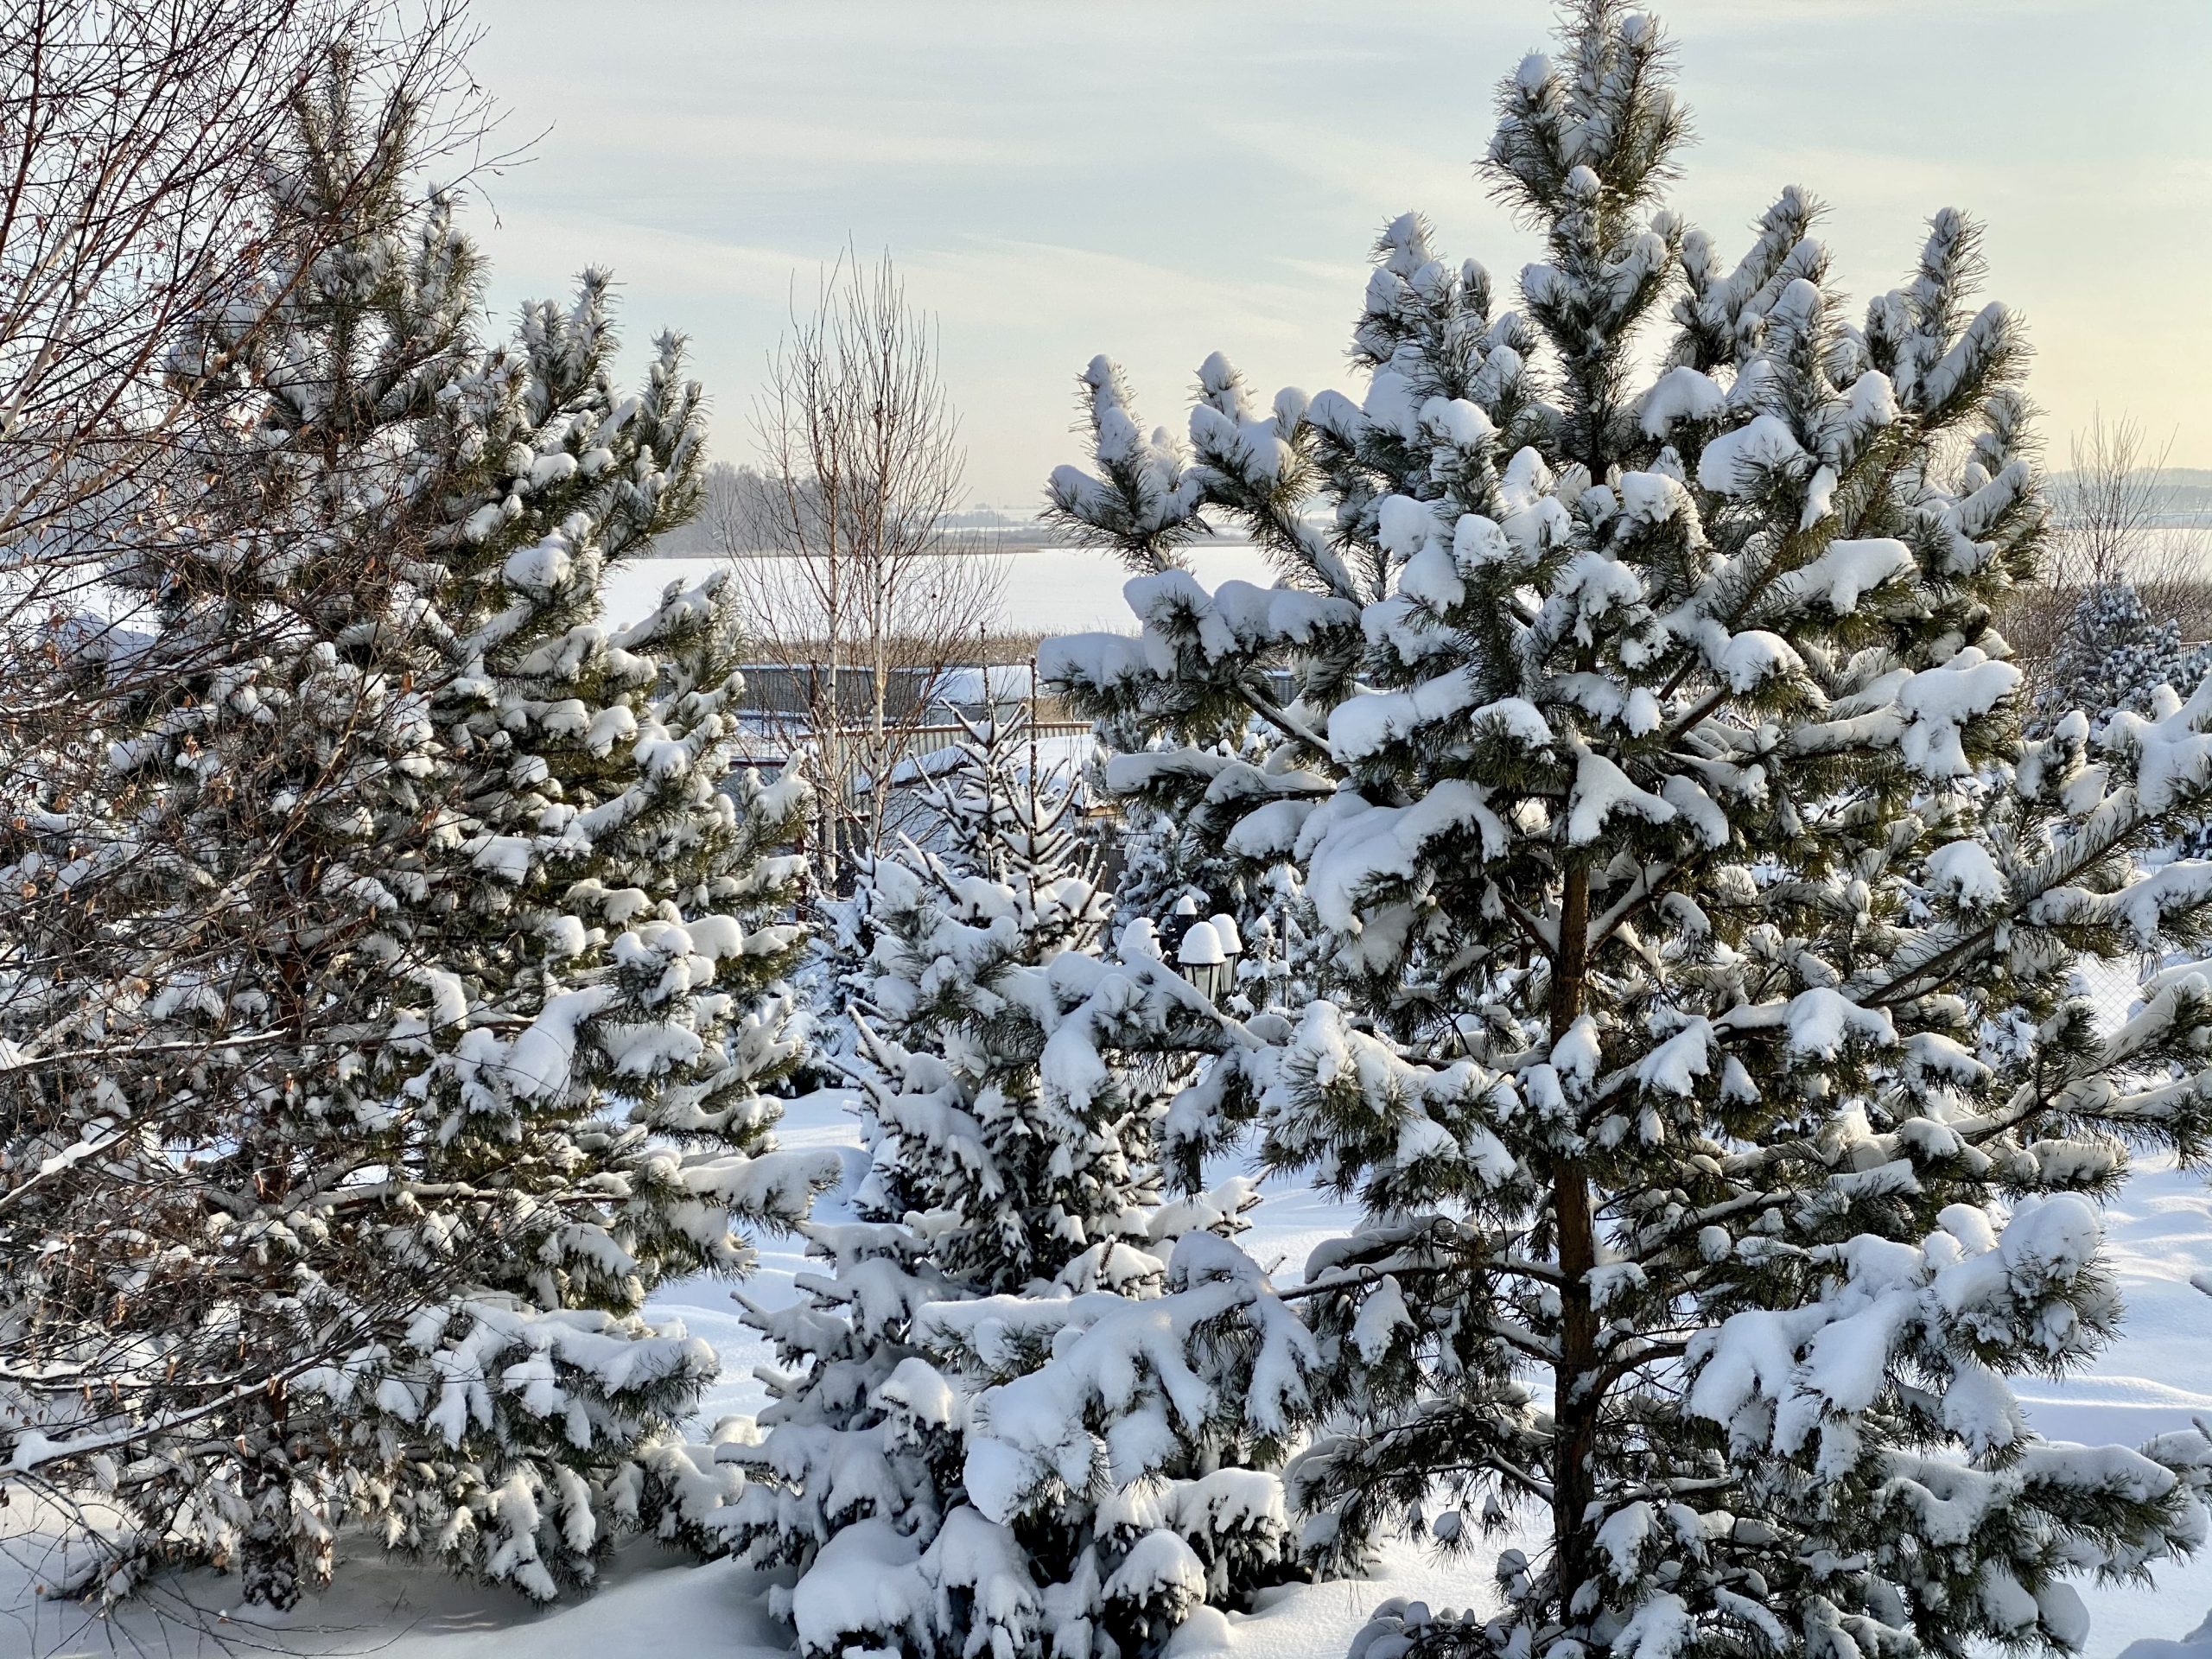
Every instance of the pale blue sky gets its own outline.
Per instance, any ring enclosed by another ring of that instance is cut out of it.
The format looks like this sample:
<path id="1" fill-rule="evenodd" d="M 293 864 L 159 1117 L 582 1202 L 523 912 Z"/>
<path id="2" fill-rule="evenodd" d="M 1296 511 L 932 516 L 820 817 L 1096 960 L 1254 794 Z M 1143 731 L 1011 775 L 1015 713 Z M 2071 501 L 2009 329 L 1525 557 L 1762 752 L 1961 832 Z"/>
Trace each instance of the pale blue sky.
<path id="1" fill-rule="evenodd" d="M 487 35 L 474 67 L 510 112 L 510 136 L 545 135 L 471 216 L 493 257 L 499 305 L 556 289 L 588 261 L 615 267 L 633 343 L 665 324 L 688 331 L 717 412 L 717 453 L 744 458 L 747 408 L 791 291 L 851 238 L 866 255 L 888 248 L 941 324 L 945 370 L 969 438 L 971 495 L 1001 503 L 1033 503 L 1052 464 L 1074 457 L 1072 376 L 1100 350 L 1130 370 L 1147 420 L 1180 424 L 1197 363 L 1221 348 L 1264 389 L 1348 384 L 1342 353 L 1376 228 L 1408 207 L 1427 213 L 1450 256 L 1481 257 L 1505 289 L 1533 245 L 1486 197 L 1471 164 L 1488 143 L 1491 87 L 1551 27 L 1540 0 L 1194 0 L 1036 3 L 983 0 L 477 0 Z M 2101 404 L 2174 435 L 2177 464 L 2212 464 L 2212 0 L 1661 0 L 1700 135 L 1675 203 L 1731 252 L 1783 183 L 1802 183 L 1832 205 L 1825 232 L 1842 279 L 1860 296 L 1902 278 L 1933 208 L 1955 203 L 1988 222 L 1993 292 L 2025 312 L 2040 355 L 2031 385 L 2060 465 L 2066 435 Z"/>

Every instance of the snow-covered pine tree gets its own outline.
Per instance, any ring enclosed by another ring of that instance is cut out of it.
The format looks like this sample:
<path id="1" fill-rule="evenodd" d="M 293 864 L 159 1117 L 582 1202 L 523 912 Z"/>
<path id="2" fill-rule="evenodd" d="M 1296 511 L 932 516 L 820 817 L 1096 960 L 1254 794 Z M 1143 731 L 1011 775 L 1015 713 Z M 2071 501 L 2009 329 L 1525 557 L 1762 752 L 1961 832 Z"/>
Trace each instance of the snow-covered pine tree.
<path id="1" fill-rule="evenodd" d="M 359 1066 L 385 975 L 359 953 L 392 893 L 364 874 L 403 860 L 435 802 L 435 741 L 404 661 L 378 646 L 378 623 L 407 610 L 405 500 L 422 483 L 419 445 L 359 446 L 361 423 L 411 437 L 467 352 L 472 255 L 430 214 L 410 238 L 397 178 L 374 167 L 315 179 L 272 175 L 268 279 L 178 343 L 172 370 L 200 464 L 171 483 L 163 521 L 147 513 L 107 577 L 155 618 L 152 634 L 87 665 L 87 705 L 108 718 L 108 774 L 100 791 L 43 798 L 10 849 L 10 894 L 73 861 L 86 925 L 39 940 L 53 966 L 44 1008 L 17 996 L 8 1166 L 63 1176 L 16 1186 L 6 1206 L 7 1315 L 16 1344 L 71 1388 L 52 1391 L 29 1367 L 9 1380 L 14 1471 L 65 1502 L 110 1488 L 120 1522 L 84 1569 L 118 1592 L 163 1558 L 238 1562 L 248 1599 L 289 1605 L 302 1578 L 327 1574 L 343 1481 L 301 1370 L 365 1344 L 413 1307 L 408 1278 L 346 1272 L 321 1211 L 350 1173 L 338 1143 L 380 1138 L 325 1113 L 325 1090 Z M 397 295 L 410 298 L 405 333 L 314 356 L 306 319 L 342 290 L 359 296 L 352 315 L 382 321 Z M 303 150 L 353 120 L 343 69 L 334 64 L 322 99 L 299 108 Z M 277 207 L 317 189 L 350 194 L 353 230 Z M 259 441 L 264 404 L 296 410 L 296 433 Z M 378 1143 L 363 1149 L 364 1178 L 386 1156 Z M 78 1030 L 103 1039 L 73 1053 Z"/>
<path id="2" fill-rule="evenodd" d="M 1120 802 L 1116 817 L 1098 823 L 1096 832 L 1117 852 L 1121 866 L 1115 880 L 1116 931 L 1140 918 L 1156 921 L 1171 913 L 1176 900 L 1187 895 L 1196 900 L 1206 889 L 1189 874 L 1182 827 L 1166 814 L 1132 798 Z M 1093 765 L 1090 769 L 1103 793 L 1107 794 L 1104 765 Z"/>
<path id="3" fill-rule="evenodd" d="M 1044 667 L 1083 708 L 1161 745 L 1136 781 L 1168 809 L 1235 808 L 1225 848 L 1296 869 L 1326 936 L 1330 982 L 1289 1038 L 1217 1065 L 1201 1099 L 1221 1114 L 1255 1099 L 1270 1158 L 1363 1200 L 1366 1223 L 1310 1258 L 1305 1305 L 1325 1362 L 1318 1439 L 1291 1472 L 1318 1560 L 1356 1562 L 1383 1528 L 1408 1524 L 1452 1546 L 1526 1524 L 1461 1618 L 1389 1608 L 1363 1653 L 1893 1655 L 2080 1645 L 2085 1621 L 2069 1576 L 2126 1574 L 2200 1538 L 2208 1443 L 2189 1431 L 2137 1450 L 2053 1445 L 2028 1427 L 2006 1375 L 2078 1366 L 2114 1327 L 2097 1205 L 2137 1145 L 2201 1152 L 2212 1122 L 2212 984 L 2187 969 L 2147 984 L 2142 1013 L 2106 1036 L 2067 988 L 2074 963 L 2201 938 L 2212 866 L 2133 862 L 2205 798 L 2212 692 L 2022 742 L 2018 681 L 1989 606 L 2029 564 L 2040 529 L 2013 315 L 1969 298 L 1981 269 L 1971 222 L 1938 213 L 1913 277 L 1847 323 L 1803 192 L 1785 191 L 1734 268 L 1663 202 L 1684 128 L 1657 25 L 1613 0 L 1569 5 L 1560 57 L 1530 56 L 1503 86 L 1487 178 L 1545 237 L 1509 311 L 1479 265 L 1445 264 L 1411 216 L 1385 232 L 1353 341 L 1366 396 L 1283 394 L 1264 410 L 1218 357 L 1204 366 L 1189 446 L 1142 434 L 1109 363 L 1087 372 L 1097 467 L 1054 476 L 1059 514 L 1143 572 L 1128 588 L 1145 632 L 1047 643 Z M 1204 588 L 1178 564 L 1205 510 L 1239 518 L 1284 566 L 1281 586 Z M 1215 754 L 1213 723 L 1241 705 L 1276 734 L 1257 760 Z M 1642 327 L 1673 321 L 1656 374 L 1639 369 Z M 1288 663 L 1299 695 L 1274 700 L 1262 671 Z M 1315 493 L 1336 509 L 1325 529 L 1298 517 Z"/>
<path id="4" fill-rule="evenodd" d="M 689 512 L 696 492 L 698 395 L 669 338 L 639 396 L 613 391 L 604 276 L 587 276 L 574 308 L 531 307 L 513 346 L 486 350 L 478 259 L 442 198 L 410 198 L 404 143 L 365 144 L 345 60 L 299 109 L 301 166 L 270 179 L 266 283 L 181 344 L 176 371 L 204 413 L 202 491 L 113 575 L 156 594 L 163 625 L 130 664 L 141 696 L 115 752 L 112 799 L 53 806 L 33 828 L 111 875 L 98 893 L 112 944 L 78 1001 L 160 1065 L 79 1076 L 62 1060 L 38 1078 L 42 1116 L 14 1123 L 11 1167 L 61 1151 L 69 1174 L 7 1207 L 11 1224 L 71 1237 L 149 1169 L 146 1226 L 60 1262 L 12 1250 L 8 1317 L 30 1322 L 59 1364 L 89 1360 L 106 1392 L 10 1388 L 16 1469 L 101 1490 L 124 1515 L 110 1587 L 124 1587 L 143 1557 L 241 1561 L 247 1599 L 284 1605 L 328 1570 L 340 1521 L 367 1521 L 383 1541 L 543 1595 L 589 1574 L 616 1524 L 714 1497 L 663 1439 L 714 1370 L 706 1345 L 639 1317 L 644 1299 L 667 1272 L 742 1268 L 739 1218 L 794 1220 L 835 1160 L 772 1153 L 770 1086 L 798 1052 L 777 978 L 800 942 L 786 918 L 802 867 L 780 849 L 804 806 L 802 785 L 728 777 L 736 617 L 717 588 L 671 592 L 644 622 L 611 631 L 598 615 L 601 568 Z"/>
<path id="5" fill-rule="evenodd" d="M 1260 1274 L 1227 1240 L 1252 1198 L 1244 1184 L 1163 1205 L 1151 1151 L 1153 1122 L 1172 1071 L 1141 1058 L 1222 1040 L 1211 1010 L 1161 962 L 1103 960 L 1097 938 L 1109 906 L 1065 819 L 1068 797 L 1010 753 L 1011 727 L 976 726 L 931 797 L 946 822 L 946 854 L 909 847 L 872 864 L 861 887 L 874 944 L 856 1069 L 877 1156 L 855 1222 L 803 1224 L 827 1272 L 802 1275 L 799 1306 L 748 1310 L 781 1357 L 759 1442 L 732 1441 L 723 1452 L 749 1478 L 719 1526 L 747 1560 L 804 1569 L 783 1599 L 806 1653 L 1131 1655 L 1154 1651 L 1200 1602 L 1232 1600 L 1287 1569 L 1281 1482 L 1230 1401 L 1240 1359 L 1208 1357 L 1199 1326 L 1234 1328 L 1259 1300 Z M 1303 1352 L 1287 1319 L 1276 1321 L 1270 1356 Z M 1033 1376 L 1049 1356 L 1071 1353 L 1082 1375 Z"/>
<path id="6" fill-rule="evenodd" d="M 391 1075 L 423 1117 L 416 1178 L 432 1192 L 500 1186 L 497 1201 L 423 1206 L 430 1224 L 410 1243 L 424 1268 L 451 1258 L 466 1277 L 376 1370 L 376 1410 L 357 1432 L 362 1445 L 388 1444 L 414 1424 L 400 1478 L 375 1479 L 353 1505 L 392 1541 L 550 1595 L 556 1581 L 582 1580 L 612 1528 L 686 1504 L 655 1471 L 696 1484 L 682 1455 L 658 1446 L 715 1372 L 706 1344 L 640 1320 L 643 1300 L 664 1277 L 700 1271 L 741 1274 L 753 1258 L 741 1226 L 794 1222 L 837 1170 L 833 1155 L 773 1153 L 774 1090 L 800 1059 L 803 1033 L 783 978 L 798 957 L 804 861 L 790 851 L 808 799 L 796 776 L 769 784 L 732 770 L 741 625 L 732 584 L 672 585 L 642 621 L 611 628 L 597 599 L 604 568 L 690 511 L 699 392 L 681 377 L 681 341 L 664 336 L 644 391 L 626 397 L 612 385 L 604 274 L 588 274 L 573 308 L 530 308 L 518 343 L 480 365 L 482 453 L 502 458 L 488 482 L 442 500 L 436 619 L 445 652 L 431 712 L 446 747 L 457 836 L 423 921 L 402 909 L 379 943 L 411 984 L 399 995 Z M 456 1357 L 501 1386 L 464 1412 L 451 1378 Z M 442 1004 L 459 988 L 470 1013 L 454 1029 Z"/>

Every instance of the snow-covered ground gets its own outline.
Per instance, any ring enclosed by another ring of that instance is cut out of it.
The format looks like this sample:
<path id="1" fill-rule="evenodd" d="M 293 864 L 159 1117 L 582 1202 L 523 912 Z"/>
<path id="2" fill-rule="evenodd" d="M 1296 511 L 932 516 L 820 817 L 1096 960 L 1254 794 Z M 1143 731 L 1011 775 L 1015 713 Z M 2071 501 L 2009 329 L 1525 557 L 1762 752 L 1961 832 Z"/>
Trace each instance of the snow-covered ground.
<path id="1" fill-rule="evenodd" d="M 1134 633 L 1136 623 L 1121 594 L 1132 572 L 1103 553 L 1059 547 L 1011 552 L 995 558 L 1005 571 L 1000 626 L 1027 632 L 1065 632 L 1098 629 Z M 610 574 L 604 587 L 610 620 L 620 623 L 642 616 L 671 580 L 691 582 L 730 563 L 719 557 L 687 556 L 632 561 Z M 1245 543 L 1201 543 L 1192 551 L 1192 564 L 1206 587 L 1236 577 L 1265 585 L 1274 580 L 1263 552 Z M 775 619 L 779 632 L 789 635 L 803 632 L 791 618 Z"/>
<path id="2" fill-rule="evenodd" d="M 219 1617 L 233 1605 L 234 1580 L 196 1574 L 111 1622 L 35 1594 L 39 1560 L 22 1535 L 27 1518 L 0 1511 L 0 1539 L 15 1530 L 13 1560 L 0 1560 L 0 1659 L 137 1652 L 205 1657 L 245 1651 L 382 1656 L 386 1659 L 612 1659 L 662 1651 L 747 1659 L 788 1653 L 789 1635 L 765 1614 L 760 1579 L 726 1564 L 699 1567 L 647 1544 L 627 1548 L 595 1595 L 541 1611 L 511 1592 L 480 1589 L 359 1552 L 330 1594 L 308 1599 L 290 1616 Z M 2031 1380 L 2020 1386 L 2036 1427 L 2056 1438 L 2134 1442 L 2212 1413 L 2212 1304 L 2188 1281 L 2212 1262 L 2212 1193 L 2200 1175 L 2150 1161 L 2108 1211 L 2108 1228 L 2129 1314 L 2124 1334 L 2091 1374 L 2061 1383 Z M 1369 1609 L 1388 1595 L 1419 1595 L 1440 1606 L 1480 1599 L 1487 1574 L 1480 1553 L 1448 1567 L 1412 1545 L 1393 1550 L 1379 1579 L 1275 1591 L 1258 1611 L 1186 1631 L 1186 1656 L 1227 1649 L 1243 1659 L 1338 1659 Z M 2164 1640 L 2130 1659 L 2212 1659 L 2212 1642 L 2191 1651 L 2164 1647 L 2196 1630 L 2212 1606 L 2212 1554 L 2160 1571 L 2155 1589 L 2084 1590 L 2094 1620 L 2088 1659 L 2112 1659 L 2135 1641 Z M 765 1343 L 741 1323 L 726 1283 L 697 1280 L 671 1287 L 654 1306 L 717 1347 L 725 1371 L 704 1415 L 755 1410 L 764 1397 L 751 1372 L 769 1357 Z M 1249 1239 L 1259 1260 L 1295 1270 L 1314 1243 L 1342 1228 L 1342 1209 L 1305 1186 L 1270 1181 Z M 785 1145 L 833 1147 L 846 1154 L 848 1191 L 861 1168 L 856 1127 L 836 1094 L 799 1102 L 781 1131 Z M 787 1243 L 767 1241 L 746 1294 L 766 1303 L 790 1299 L 800 1258 Z M 827 1198 L 830 1214 L 842 1209 L 842 1192 Z"/>
<path id="3" fill-rule="evenodd" d="M 646 1543 L 622 1551 L 596 1594 L 542 1610 L 511 1591 L 479 1588 L 355 1548 L 343 1562 L 332 1592 L 307 1599 L 289 1616 L 237 1606 L 233 1579 L 192 1573 L 107 1620 L 73 1603 L 48 1601 L 35 1593 L 48 1543 L 22 1508 L 0 1513 L 0 1659 L 145 1653 L 200 1659 L 243 1652 L 380 1656 L 383 1659 L 617 1659 L 662 1651 L 747 1659 L 789 1654 L 791 1636 L 766 1615 L 762 1579 L 722 1562 L 702 1567 Z M 1178 1653 L 1191 1659 L 1226 1649 L 1243 1659 L 1338 1659 L 1374 1604 L 1392 1594 L 1421 1594 L 1438 1605 L 1465 1605 L 1481 1573 L 1444 1567 L 1410 1547 L 1393 1553 L 1387 1576 L 1374 1581 L 1277 1590 L 1260 1611 L 1222 1623 L 1208 1614 L 1185 1632 Z M 670 1287 L 652 1306 L 656 1318 L 677 1319 L 719 1351 L 723 1379 L 705 1402 L 702 1421 L 758 1408 L 766 1397 L 752 1370 L 770 1358 L 767 1344 L 741 1321 L 728 1282 L 699 1279 Z M 1320 1238 L 1342 1230 L 1339 1207 L 1304 1187 L 1270 1183 L 1253 1238 L 1260 1261 L 1296 1266 Z M 843 1202 L 866 1166 L 844 1096 L 823 1094 L 797 1103 L 779 1133 L 785 1147 L 834 1147 L 845 1155 L 847 1179 L 817 1213 L 849 1218 Z M 744 1294 L 769 1305 L 791 1299 L 802 1260 L 790 1241 L 766 1240 Z"/>

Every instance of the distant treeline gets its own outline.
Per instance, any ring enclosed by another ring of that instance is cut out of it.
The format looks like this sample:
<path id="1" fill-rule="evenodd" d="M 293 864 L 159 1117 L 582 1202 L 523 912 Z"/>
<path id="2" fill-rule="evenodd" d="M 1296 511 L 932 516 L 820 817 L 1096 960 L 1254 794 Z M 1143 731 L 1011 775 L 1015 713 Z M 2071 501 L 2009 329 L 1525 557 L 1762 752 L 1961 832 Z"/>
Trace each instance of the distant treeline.
<path id="1" fill-rule="evenodd" d="M 2212 518 L 2212 469 L 2168 467 L 2136 474 L 2142 501 L 2154 522 L 2171 526 L 2196 526 Z M 2080 475 L 2068 470 L 2052 473 L 2047 481 L 2056 518 L 2064 520 L 2069 491 L 2080 481 Z"/>
<path id="2" fill-rule="evenodd" d="M 781 485 L 752 467 L 723 462 L 710 467 L 705 477 L 706 502 L 699 516 L 653 543 L 651 551 L 657 557 L 789 553 L 788 535 L 778 529 L 791 523 Z M 944 526 L 947 553 L 990 552 L 1065 545 L 1065 538 L 1036 519 L 980 505 L 972 510 L 949 516 Z M 2152 524 L 2171 527 L 2195 527 L 2212 524 L 2212 469 L 2169 467 L 2142 474 L 2142 492 Z M 2065 522 L 2067 493 L 2077 474 L 2063 470 L 2050 474 L 2047 481 L 2056 521 Z M 804 482 L 797 486 L 802 503 L 813 496 L 813 485 Z"/>
<path id="3" fill-rule="evenodd" d="M 703 480 L 705 499 L 698 516 L 653 543 L 652 554 L 664 556 L 772 555 L 793 553 L 791 528 L 795 517 L 803 519 L 819 496 L 811 480 L 800 482 L 788 496 L 782 482 L 753 467 L 722 462 L 709 467 Z M 940 527 L 948 553 L 988 552 L 1007 548 L 1056 546 L 1061 540 L 1032 516 L 1026 518 L 980 505 L 974 509 L 947 515 Z"/>

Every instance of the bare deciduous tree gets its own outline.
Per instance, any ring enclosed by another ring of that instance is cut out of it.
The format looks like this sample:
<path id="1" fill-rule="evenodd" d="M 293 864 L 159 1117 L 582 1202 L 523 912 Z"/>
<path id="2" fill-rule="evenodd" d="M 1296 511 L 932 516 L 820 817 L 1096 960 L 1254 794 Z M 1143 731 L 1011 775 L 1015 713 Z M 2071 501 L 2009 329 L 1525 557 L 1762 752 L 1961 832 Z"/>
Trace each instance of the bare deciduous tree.
<path id="1" fill-rule="evenodd" d="M 2138 589 L 2153 615 L 2174 619 L 2191 641 L 2212 637 L 2212 568 L 2209 568 L 2206 527 L 2193 516 L 2177 517 L 2169 504 L 2166 480 L 2172 441 L 2153 448 L 2139 421 L 2124 413 L 2108 420 L 2100 410 L 2069 444 L 2069 471 L 2050 482 L 2051 519 L 2041 582 L 2021 591 L 2003 620 L 2002 630 L 2031 677 L 2045 673 L 2078 602 L 2088 590 L 2125 579 Z"/>
<path id="2" fill-rule="evenodd" d="M 194 462 L 177 422 L 192 400 L 166 359 L 182 324 L 221 303 L 247 303 L 263 227 L 255 208 L 271 168 L 283 165 L 283 121 L 334 44 L 359 54 L 364 85 L 441 88 L 441 98 L 410 105 L 411 144 L 424 156 L 448 157 L 481 137 L 483 104 L 458 68 L 465 42 L 458 0 L 0 0 L 0 563 L 9 573 L 0 617 L 43 623 L 94 579 L 108 550 Z"/>
<path id="3" fill-rule="evenodd" d="M 964 463 L 957 419 L 939 374 L 934 322 L 911 304 L 888 257 L 868 268 L 847 257 L 823 277 L 811 310 L 794 309 L 790 328 L 769 359 L 766 383 L 753 408 L 762 488 L 749 493 L 725 543 L 760 624 L 762 656 L 802 671 L 800 706 L 785 716 L 789 737 L 810 753 L 818 801 L 815 836 L 825 880 L 836 883 L 849 856 L 878 847 L 897 817 L 889 780 L 912 760 L 934 689 L 951 665 L 968 660 L 1000 606 L 1003 564 L 949 524 L 963 493 Z"/>
<path id="4" fill-rule="evenodd" d="M 2164 526 L 2160 497 L 2162 479 L 2171 454 L 2171 439 L 2153 454 L 2139 421 L 2124 413 L 2108 422 L 2099 410 L 2086 430 L 2075 435 L 2069 447 L 2069 471 L 2051 490 L 2054 524 L 2046 578 L 2054 587 L 2076 588 L 2127 579 L 2141 588 L 2159 580 L 2176 562 L 2165 554 L 2158 533 Z"/>

